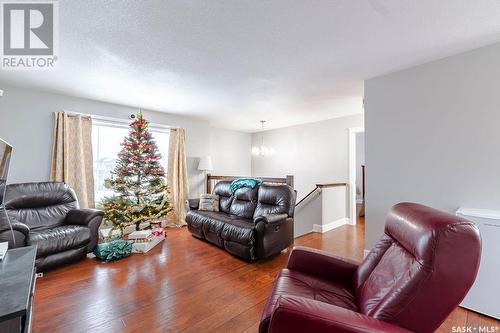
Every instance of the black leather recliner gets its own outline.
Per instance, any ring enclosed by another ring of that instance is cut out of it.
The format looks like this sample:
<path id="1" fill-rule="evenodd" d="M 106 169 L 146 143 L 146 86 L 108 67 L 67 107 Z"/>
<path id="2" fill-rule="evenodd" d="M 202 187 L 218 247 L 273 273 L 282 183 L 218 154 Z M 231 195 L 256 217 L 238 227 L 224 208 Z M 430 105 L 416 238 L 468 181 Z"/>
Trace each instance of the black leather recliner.
<path id="1" fill-rule="evenodd" d="M 189 231 L 196 237 L 207 241 L 225 249 L 232 254 L 248 260 L 255 260 L 265 258 L 278 253 L 293 244 L 293 221 L 296 195 L 294 190 L 288 185 L 280 185 L 262 184 L 253 188 L 240 188 L 232 194 L 230 188 L 231 181 L 221 181 L 216 184 L 213 193 L 219 195 L 219 212 L 198 211 L 199 199 L 188 199 L 189 209 L 186 218 Z"/>
<path id="2" fill-rule="evenodd" d="M 12 232 L 7 223 L 5 213 L 0 212 L 0 236 L 0 241 L 9 241 L 9 247 L 37 246 L 36 266 L 38 272 L 44 271 L 85 258 L 87 253 L 92 252 L 97 244 L 98 238 L 98 229 L 103 219 L 103 212 L 95 209 L 80 209 L 75 192 L 66 184 L 61 182 L 39 182 L 7 185 L 4 206 L 12 227 Z"/>

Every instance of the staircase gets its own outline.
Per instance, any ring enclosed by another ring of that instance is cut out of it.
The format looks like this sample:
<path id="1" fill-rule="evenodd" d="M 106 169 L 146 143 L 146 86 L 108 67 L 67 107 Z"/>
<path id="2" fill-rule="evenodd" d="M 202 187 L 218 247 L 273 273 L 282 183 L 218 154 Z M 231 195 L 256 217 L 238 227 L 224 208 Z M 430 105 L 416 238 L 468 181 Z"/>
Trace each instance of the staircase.
<path id="1" fill-rule="evenodd" d="M 295 223 L 294 228 L 295 232 L 294 236 L 297 237 L 312 232 L 318 232 L 323 233 L 350 222 L 348 216 L 349 209 L 348 190 L 347 183 L 328 183 L 324 184 L 316 184 L 314 189 L 313 189 L 301 199 L 297 202 L 295 210 Z"/>

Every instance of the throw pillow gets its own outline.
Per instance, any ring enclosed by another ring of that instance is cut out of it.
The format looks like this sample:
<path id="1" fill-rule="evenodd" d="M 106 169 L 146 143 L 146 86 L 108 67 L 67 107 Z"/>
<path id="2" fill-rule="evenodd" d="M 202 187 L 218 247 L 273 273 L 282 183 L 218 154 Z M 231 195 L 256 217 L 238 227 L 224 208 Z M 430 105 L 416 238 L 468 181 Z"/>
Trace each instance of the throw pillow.
<path id="1" fill-rule="evenodd" d="M 202 194 L 200 197 L 198 210 L 203 211 L 207 211 L 218 212 L 219 210 L 219 196 L 214 194 Z"/>

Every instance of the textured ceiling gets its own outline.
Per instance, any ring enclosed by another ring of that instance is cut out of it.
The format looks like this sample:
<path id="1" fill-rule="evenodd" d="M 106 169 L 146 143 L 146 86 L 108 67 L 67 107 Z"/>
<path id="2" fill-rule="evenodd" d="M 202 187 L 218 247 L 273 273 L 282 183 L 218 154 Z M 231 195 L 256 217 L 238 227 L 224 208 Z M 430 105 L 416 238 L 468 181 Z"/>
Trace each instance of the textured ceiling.
<path id="1" fill-rule="evenodd" d="M 260 129 L 259 119 L 266 119 L 268 129 L 362 112 L 363 79 L 461 52 L 500 40 L 500 0 L 295 0 L 227 0 L 209 1 L 199 0 L 157 1 L 59 0 L 59 57 L 57 70 L 47 71 L 0 71 L 0 81 L 88 98 L 179 114 L 191 115 L 210 120 L 214 126 L 253 131 Z"/>

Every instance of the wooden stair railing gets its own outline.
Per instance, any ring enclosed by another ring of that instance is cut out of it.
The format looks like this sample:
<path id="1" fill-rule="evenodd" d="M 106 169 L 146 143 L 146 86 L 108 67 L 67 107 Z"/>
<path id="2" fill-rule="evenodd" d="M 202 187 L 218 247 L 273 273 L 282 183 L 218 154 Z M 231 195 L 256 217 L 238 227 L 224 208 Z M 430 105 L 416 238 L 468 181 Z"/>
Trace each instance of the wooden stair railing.
<path id="1" fill-rule="evenodd" d="M 296 207 L 298 206 L 319 189 L 336 187 L 345 186 L 347 186 L 347 183 L 325 183 L 323 184 L 316 184 L 313 190 L 312 190 L 297 203 L 296 202 Z"/>

